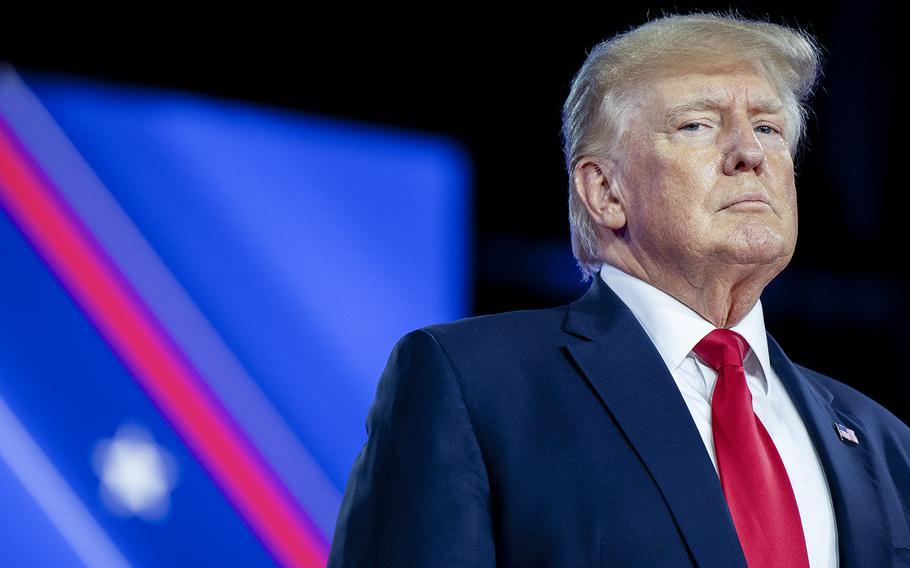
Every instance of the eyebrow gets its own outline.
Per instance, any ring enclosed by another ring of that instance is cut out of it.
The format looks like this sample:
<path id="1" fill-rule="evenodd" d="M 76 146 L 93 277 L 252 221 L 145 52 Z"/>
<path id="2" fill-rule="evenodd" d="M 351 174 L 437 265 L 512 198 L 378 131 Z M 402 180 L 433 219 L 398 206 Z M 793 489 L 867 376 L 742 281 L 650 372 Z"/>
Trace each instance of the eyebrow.
<path id="1" fill-rule="evenodd" d="M 708 110 L 724 110 L 730 106 L 728 99 L 721 98 L 709 95 L 673 107 L 668 110 L 666 116 L 668 125 L 676 122 L 681 115 L 690 112 Z M 779 112 L 783 107 L 781 101 L 775 97 L 760 97 L 751 101 L 749 106 L 749 110 L 752 115 L 761 114 L 774 114 Z"/>

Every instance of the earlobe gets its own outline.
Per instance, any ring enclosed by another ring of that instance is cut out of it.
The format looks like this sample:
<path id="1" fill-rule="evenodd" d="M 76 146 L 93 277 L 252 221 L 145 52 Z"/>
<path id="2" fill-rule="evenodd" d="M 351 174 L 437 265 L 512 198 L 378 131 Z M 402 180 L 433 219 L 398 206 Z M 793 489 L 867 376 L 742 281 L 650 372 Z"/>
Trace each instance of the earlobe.
<path id="1" fill-rule="evenodd" d="M 574 189 L 585 205 L 590 215 L 597 225 L 613 231 L 618 231 L 626 225 L 625 211 L 621 196 L 615 165 L 608 160 L 596 157 L 584 157 L 577 162 L 574 171 Z"/>

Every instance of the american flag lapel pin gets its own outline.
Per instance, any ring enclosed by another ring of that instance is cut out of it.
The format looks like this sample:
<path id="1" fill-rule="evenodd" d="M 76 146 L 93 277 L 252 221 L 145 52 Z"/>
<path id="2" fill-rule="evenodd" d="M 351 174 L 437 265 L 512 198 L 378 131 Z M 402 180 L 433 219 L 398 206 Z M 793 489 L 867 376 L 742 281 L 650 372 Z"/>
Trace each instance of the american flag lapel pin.
<path id="1" fill-rule="evenodd" d="M 851 445 L 858 445 L 859 441 L 854 431 L 841 423 L 835 422 L 834 427 L 841 441 L 846 444 Z"/>

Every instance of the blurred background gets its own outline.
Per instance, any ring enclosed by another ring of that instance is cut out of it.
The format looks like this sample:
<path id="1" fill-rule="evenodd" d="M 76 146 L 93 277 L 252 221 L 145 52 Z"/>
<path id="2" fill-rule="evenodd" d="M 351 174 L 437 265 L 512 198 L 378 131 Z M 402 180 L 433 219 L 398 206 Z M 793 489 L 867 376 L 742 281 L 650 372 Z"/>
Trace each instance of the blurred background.
<path id="1" fill-rule="evenodd" d="M 560 144 L 560 110 L 575 72 L 595 43 L 665 12 L 730 9 L 727 3 L 571 6 L 569 12 L 401 12 L 295 16 L 262 10 L 193 22 L 176 13 L 129 17 L 111 13 L 91 24 L 43 26 L 10 19 L 0 41 L 0 378 L 0 562 L 5 566 L 323 566 L 347 474 L 366 437 L 364 421 L 387 355 L 399 336 L 421 326 L 472 315 L 568 303 L 585 292 L 569 246 L 564 165 Z M 904 209 L 897 113 L 897 17 L 895 5 L 838 1 L 819 8 L 787 2 L 739 3 L 741 13 L 807 29 L 825 49 L 824 71 L 797 166 L 801 235 L 794 260 L 763 295 L 767 327 L 793 360 L 855 387 L 910 422 L 910 391 L 902 359 L 908 339 Z"/>

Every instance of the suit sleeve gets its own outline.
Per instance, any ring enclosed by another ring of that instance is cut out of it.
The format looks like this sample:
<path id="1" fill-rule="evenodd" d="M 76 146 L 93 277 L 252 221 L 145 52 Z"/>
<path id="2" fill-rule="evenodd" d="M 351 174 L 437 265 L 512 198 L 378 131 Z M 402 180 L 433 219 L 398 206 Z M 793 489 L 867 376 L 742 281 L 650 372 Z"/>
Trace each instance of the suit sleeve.
<path id="1" fill-rule="evenodd" d="M 443 348 L 429 331 L 417 330 L 403 337 L 394 348 L 377 388 L 376 396 L 366 422 L 368 439 L 357 458 L 349 477 L 336 525 L 328 567 L 483 567 L 496 565 L 489 503 L 490 495 L 487 474 L 474 428 L 469 417 L 455 370 Z"/>

